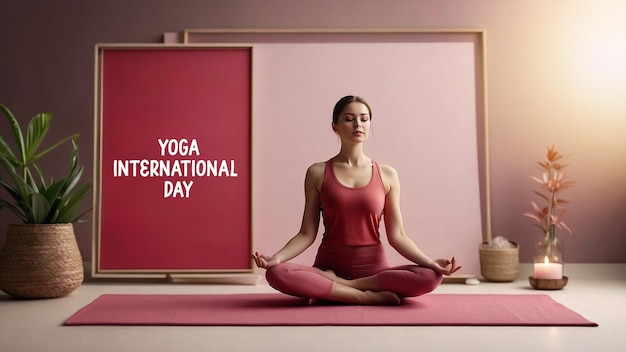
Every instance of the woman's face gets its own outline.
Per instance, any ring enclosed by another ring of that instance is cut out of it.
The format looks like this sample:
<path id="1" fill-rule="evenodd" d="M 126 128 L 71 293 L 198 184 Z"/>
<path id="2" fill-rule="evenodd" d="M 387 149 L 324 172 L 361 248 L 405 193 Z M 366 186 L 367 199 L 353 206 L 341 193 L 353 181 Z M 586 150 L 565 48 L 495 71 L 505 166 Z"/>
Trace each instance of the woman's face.
<path id="1" fill-rule="evenodd" d="M 338 122 L 332 124 L 333 130 L 338 134 L 341 139 L 346 141 L 361 142 L 366 140 L 369 135 L 370 121 L 370 115 L 367 106 L 358 102 L 352 102 L 346 106 L 339 116 Z"/>

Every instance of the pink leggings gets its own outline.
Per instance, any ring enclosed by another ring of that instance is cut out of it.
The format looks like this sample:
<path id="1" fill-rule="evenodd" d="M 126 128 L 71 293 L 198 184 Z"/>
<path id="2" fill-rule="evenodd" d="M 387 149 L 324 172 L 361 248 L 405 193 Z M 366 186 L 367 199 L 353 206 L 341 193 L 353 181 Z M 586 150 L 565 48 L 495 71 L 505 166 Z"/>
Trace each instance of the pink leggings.
<path id="1" fill-rule="evenodd" d="M 371 276 L 377 278 L 381 288 L 380 291 L 392 291 L 402 297 L 415 297 L 432 291 L 439 286 L 442 280 L 442 275 L 431 269 L 414 265 L 408 265 L 389 267 L 382 244 L 371 246 L 352 247 L 327 244 L 323 242 L 319 249 L 313 267 L 292 263 L 282 263 L 267 270 L 266 277 L 269 284 L 278 291 L 293 296 L 320 299 L 328 298 L 335 282 L 321 275 L 322 270 L 332 270 L 336 275 L 346 279 L 353 279 Z"/>

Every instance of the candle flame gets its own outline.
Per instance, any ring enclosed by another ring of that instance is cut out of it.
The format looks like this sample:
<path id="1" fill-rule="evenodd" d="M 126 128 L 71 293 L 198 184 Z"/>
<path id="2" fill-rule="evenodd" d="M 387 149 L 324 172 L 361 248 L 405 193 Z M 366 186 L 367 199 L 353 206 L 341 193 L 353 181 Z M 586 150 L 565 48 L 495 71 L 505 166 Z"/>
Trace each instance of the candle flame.
<path id="1" fill-rule="evenodd" d="M 547 264 L 549 263 L 548 257 L 546 255 L 544 258 L 544 263 Z"/>

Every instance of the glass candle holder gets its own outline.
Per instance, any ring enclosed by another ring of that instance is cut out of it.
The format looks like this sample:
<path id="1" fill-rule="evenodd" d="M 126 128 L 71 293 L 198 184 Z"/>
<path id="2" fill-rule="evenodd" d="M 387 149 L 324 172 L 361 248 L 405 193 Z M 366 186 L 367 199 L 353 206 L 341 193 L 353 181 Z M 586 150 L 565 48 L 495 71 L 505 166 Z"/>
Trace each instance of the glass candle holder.
<path id="1" fill-rule="evenodd" d="M 536 244 L 535 253 L 534 255 L 533 278 L 540 279 L 559 280 L 563 278 L 563 248 L 562 243 L 555 235 L 554 227 L 553 225 L 543 239 Z"/>

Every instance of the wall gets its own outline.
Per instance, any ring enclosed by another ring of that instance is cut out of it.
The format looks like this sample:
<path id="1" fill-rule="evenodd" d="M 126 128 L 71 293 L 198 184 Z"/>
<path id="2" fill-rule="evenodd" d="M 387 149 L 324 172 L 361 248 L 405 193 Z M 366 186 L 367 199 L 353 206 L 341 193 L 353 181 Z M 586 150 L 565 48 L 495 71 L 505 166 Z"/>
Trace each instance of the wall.
<path id="1" fill-rule="evenodd" d="M 529 210 L 535 186 L 529 176 L 537 174 L 534 163 L 542 158 L 545 147 L 554 144 L 568 156 L 568 170 L 577 184 L 564 194 L 570 201 L 566 221 L 575 234 L 560 233 L 566 244 L 566 259 L 572 262 L 624 262 L 626 257 L 626 137 L 626 23 L 622 19 L 626 6 L 623 0 L 499 1 L 495 0 L 433 1 L 398 0 L 393 2 L 372 0 L 330 1 L 155 0 L 131 1 L 33 1 L 1 0 L 0 11 L 5 15 L 0 32 L 3 53 L 0 57 L 0 101 L 9 106 L 23 123 L 36 112 L 47 110 L 56 114 L 51 135 L 59 137 L 73 131 L 81 132 L 82 160 L 88 170 L 92 169 L 93 137 L 94 47 L 96 43 L 128 43 L 161 42 L 163 33 L 190 28 L 414 28 L 437 29 L 461 28 L 484 29 L 487 34 L 487 86 L 490 141 L 492 227 L 494 236 L 503 235 L 521 244 L 521 261 L 531 261 L 533 244 L 541 235 L 521 213 Z M 91 224 L 76 225 L 77 236 L 85 260 L 91 258 Z M 292 233 L 279 235 L 287 238 L 298 229 L 300 219 L 275 219 L 292 225 Z M 0 228 L 15 220 L 3 209 L 0 213 Z M 44 166 L 54 168 L 67 162 L 64 154 Z M 449 221 L 454 221 L 454 212 L 451 208 Z M 275 248 L 262 248 L 269 253 Z"/>

